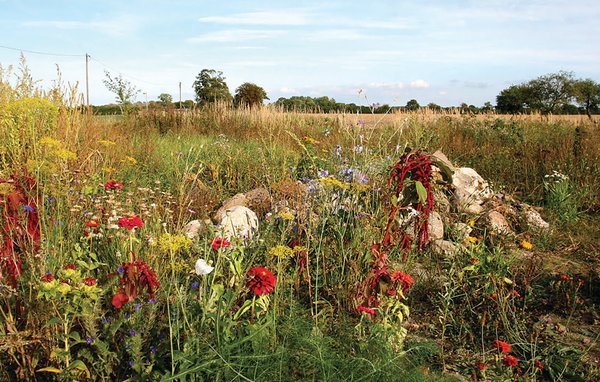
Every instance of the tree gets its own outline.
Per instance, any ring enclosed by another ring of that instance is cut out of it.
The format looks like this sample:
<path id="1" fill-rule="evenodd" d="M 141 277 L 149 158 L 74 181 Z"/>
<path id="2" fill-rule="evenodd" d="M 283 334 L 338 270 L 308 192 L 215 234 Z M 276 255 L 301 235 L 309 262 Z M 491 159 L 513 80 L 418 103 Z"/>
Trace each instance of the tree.
<path id="1" fill-rule="evenodd" d="M 169 94 L 165 93 L 161 93 L 158 97 L 158 100 L 165 106 L 171 105 L 172 103 L 172 96 Z"/>
<path id="2" fill-rule="evenodd" d="M 261 87 L 253 83 L 246 82 L 241 85 L 235 90 L 234 105 L 239 106 L 245 107 L 246 106 L 251 108 L 262 104 L 264 99 L 269 99 L 264 89 Z"/>
<path id="3" fill-rule="evenodd" d="M 131 104 L 135 97 L 140 91 L 132 84 L 127 80 L 123 78 L 121 74 L 115 77 L 111 76 L 111 74 L 107 71 L 105 71 L 106 78 L 103 81 L 108 90 L 116 94 L 116 101 L 123 115 L 124 111 L 124 107 Z"/>
<path id="4" fill-rule="evenodd" d="M 555 113 L 567 105 L 573 96 L 573 85 L 575 81 L 572 72 L 561 71 L 559 72 L 542 76 L 530 81 L 526 85 L 527 98 L 526 102 L 530 108 L 538 110 L 545 114 L 551 113 Z"/>
<path id="5" fill-rule="evenodd" d="M 202 105 L 219 101 L 232 102 L 232 97 L 222 72 L 211 69 L 203 69 L 197 76 L 193 85 L 196 95 L 196 102 Z"/>
<path id="6" fill-rule="evenodd" d="M 420 107 L 420 106 L 417 100 L 413 99 L 412 99 L 407 102 L 405 107 L 407 110 L 414 111 L 418 110 Z"/>
<path id="7" fill-rule="evenodd" d="M 513 85 L 508 88 L 501 91 L 499 95 L 496 98 L 496 108 L 498 112 L 511 114 L 522 113 L 526 110 L 527 100 L 527 90 L 524 85 Z"/>
<path id="8" fill-rule="evenodd" d="M 436 103 L 430 102 L 427 106 L 427 108 L 431 110 L 437 112 L 442 111 L 442 107 Z"/>
<path id="9" fill-rule="evenodd" d="M 587 79 L 583 80 L 578 80 L 574 82 L 573 87 L 573 94 L 576 101 L 579 105 L 585 109 L 587 115 L 591 119 L 591 114 L 593 110 L 597 109 L 600 104 L 600 85 L 591 79 Z"/>

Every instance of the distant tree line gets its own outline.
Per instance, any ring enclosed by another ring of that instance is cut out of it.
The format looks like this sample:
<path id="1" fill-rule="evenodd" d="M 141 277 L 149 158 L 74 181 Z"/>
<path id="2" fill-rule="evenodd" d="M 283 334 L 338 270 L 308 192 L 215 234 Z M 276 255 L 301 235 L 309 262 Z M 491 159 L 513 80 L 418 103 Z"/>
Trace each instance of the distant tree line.
<path id="1" fill-rule="evenodd" d="M 576 114 L 585 113 L 589 116 L 600 112 L 600 85 L 591 79 L 575 79 L 573 72 L 559 71 L 561 72 L 544 75 L 524 83 L 513 85 L 501 91 L 497 97 L 495 106 L 488 102 L 480 107 L 463 103 L 457 107 L 443 107 L 434 103 L 430 103 L 423 107 L 414 99 L 409 100 L 405 106 L 391 106 L 387 104 L 356 105 L 355 103 L 341 103 L 327 96 L 316 97 L 304 96 L 280 97 L 273 104 L 285 111 L 324 113 L 340 112 L 351 113 L 386 113 L 398 110 L 405 111 L 414 111 L 426 108 L 434 112 L 451 111 L 458 111 L 463 114 L 473 114 L 493 112 L 514 114 L 539 112 L 545 114 Z M 166 108 L 187 108 L 202 107 L 218 102 L 244 108 L 254 108 L 263 105 L 263 101 L 269 99 L 265 90 L 254 83 L 246 82 L 240 85 L 232 96 L 222 71 L 211 69 L 204 69 L 197 75 L 193 85 L 196 101 L 174 102 L 170 94 L 163 93 L 158 96 L 158 100 L 144 103 L 134 102 L 135 96 L 141 92 L 121 76 L 112 76 L 107 72 L 104 82 L 107 88 L 116 95 L 116 105 L 93 106 L 93 111 L 97 114 L 116 114 L 143 107 L 155 109 Z"/>
<path id="2" fill-rule="evenodd" d="M 496 108 L 498 112 L 512 114 L 537 112 L 545 114 L 575 114 L 586 113 L 591 119 L 591 115 L 599 112 L 600 98 L 600 85 L 591 79 L 575 79 L 573 72 L 559 71 L 561 72 L 544 75 L 524 83 L 513 85 L 501 91 L 496 98 Z"/>

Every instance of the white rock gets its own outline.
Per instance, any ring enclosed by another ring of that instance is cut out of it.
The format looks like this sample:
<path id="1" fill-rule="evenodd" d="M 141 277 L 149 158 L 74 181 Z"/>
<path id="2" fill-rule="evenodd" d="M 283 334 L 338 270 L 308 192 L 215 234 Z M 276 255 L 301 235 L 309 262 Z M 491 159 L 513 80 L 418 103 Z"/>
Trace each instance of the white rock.
<path id="1" fill-rule="evenodd" d="M 486 222 L 491 230 L 499 234 L 509 234 L 513 233 L 512 229 L 504 216 L 500 212 L 496 211 L 490 211 L 485 218 Z"/>
<path id="2" fill-rule="evenodd" d="M 522 216 L 529 229 L 540 230 L 546 230 L 550 228 L 549 223 L 544 220 L 538 212 L 531 207 L 525 204 L 523 211 Z"/>
<path id="3" fill-rule="evenodd" d="M 493 193 L 488 184 L 475 170 L 465 167 L 456 169 L 452 178 L 452 184 L 454 188 L 453 202 L 456 209 L 460 212 L 464 212 L 472 214 L 477 214 L 483 211 L 482 205 L 484 201 L 491 197 Z"/>
<path id="4" fill-rule="evenodd" d="M 444 233 L 444 225 L 442 220 L 440 214 L 434 211 L 430 215 L 428 221 L 428 232 L 430 240 L 434 241 L 439 239 L 443 239 Z"/>
<path id="5" fill-rule="evenodd" d="M 186 225 L 183 229 L 183 231 L 184 235 L 191 239 L 194 239 L 206 232 L 207 226 L 206 222 L 198 220 L 193 220 L 186 224 Z"/>
<path id="6" fill-rule="evenodd" d="M 247 207 L 248 201 L 245 195 L 240 193 L 233 196 L 229 198 L 224 201 L 222 206 L 215 212 L 213 216 L 213 220 L 216 224 L 220 224 L 224 212 L 236 206 L 242 206 Z"/>
<path id="7" fill-rule="evenodd" d="M 446 256 L 452 256 L 456 254 L 460 251 L 461 247 L 455 243 L 447 240 L 436 240 L 431 242 L 431 247 L 434 252 Z"/>
<path id="8" fill-rule="evenodd" d="M 259 224 L 257 216 L 253 211 L 246 207 L 242 206 L 235 206 L 222 212 L 220 219 L 221 223 L 218 227 L 218 231 L 222 232 L 222 237 L 226 238 L 230 240 L 234 238 L 249 239 L 258 231 Z"/>

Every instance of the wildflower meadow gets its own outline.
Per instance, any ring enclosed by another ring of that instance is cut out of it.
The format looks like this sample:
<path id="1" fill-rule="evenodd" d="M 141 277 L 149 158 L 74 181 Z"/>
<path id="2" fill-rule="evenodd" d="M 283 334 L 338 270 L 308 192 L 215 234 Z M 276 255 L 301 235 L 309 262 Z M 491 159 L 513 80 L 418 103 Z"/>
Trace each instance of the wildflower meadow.
<path id="1" fill-rule="evenodd" d="M 598 124 L 590 119 L 551 119 L 539 115 L 516 117 L 425 112 L 391 113 L 382 117 L 358 114 L 307 114 L 281 111 L 273 107 L 238 109 L 219 104 L 196 110 L 134 109 L 114 118 L 91 115 L 73 90 L 58 81 L 51 90 L 41 91 L 28 77 L 15 85 L 1 79 L 0 95 L 0 380 L 224 381 L 591 381 L 600 379 L 599 321 L 600 151 Z M 475 182 L 461 195 L 459 174 Z"/>

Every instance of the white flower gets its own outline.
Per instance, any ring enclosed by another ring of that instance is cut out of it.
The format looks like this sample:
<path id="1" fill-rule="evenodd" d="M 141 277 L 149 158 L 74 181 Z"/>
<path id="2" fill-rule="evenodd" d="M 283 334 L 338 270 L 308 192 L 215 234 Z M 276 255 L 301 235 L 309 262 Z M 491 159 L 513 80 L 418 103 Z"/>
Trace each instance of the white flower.
<path id="1" fill-rule="evenodd" d="M 195 264 L 195 271 L 197 275 L 205 275 L 211 273 L 214 269 L 215 268 L 211 266 L 203 259 L 198 259 Z"/>

